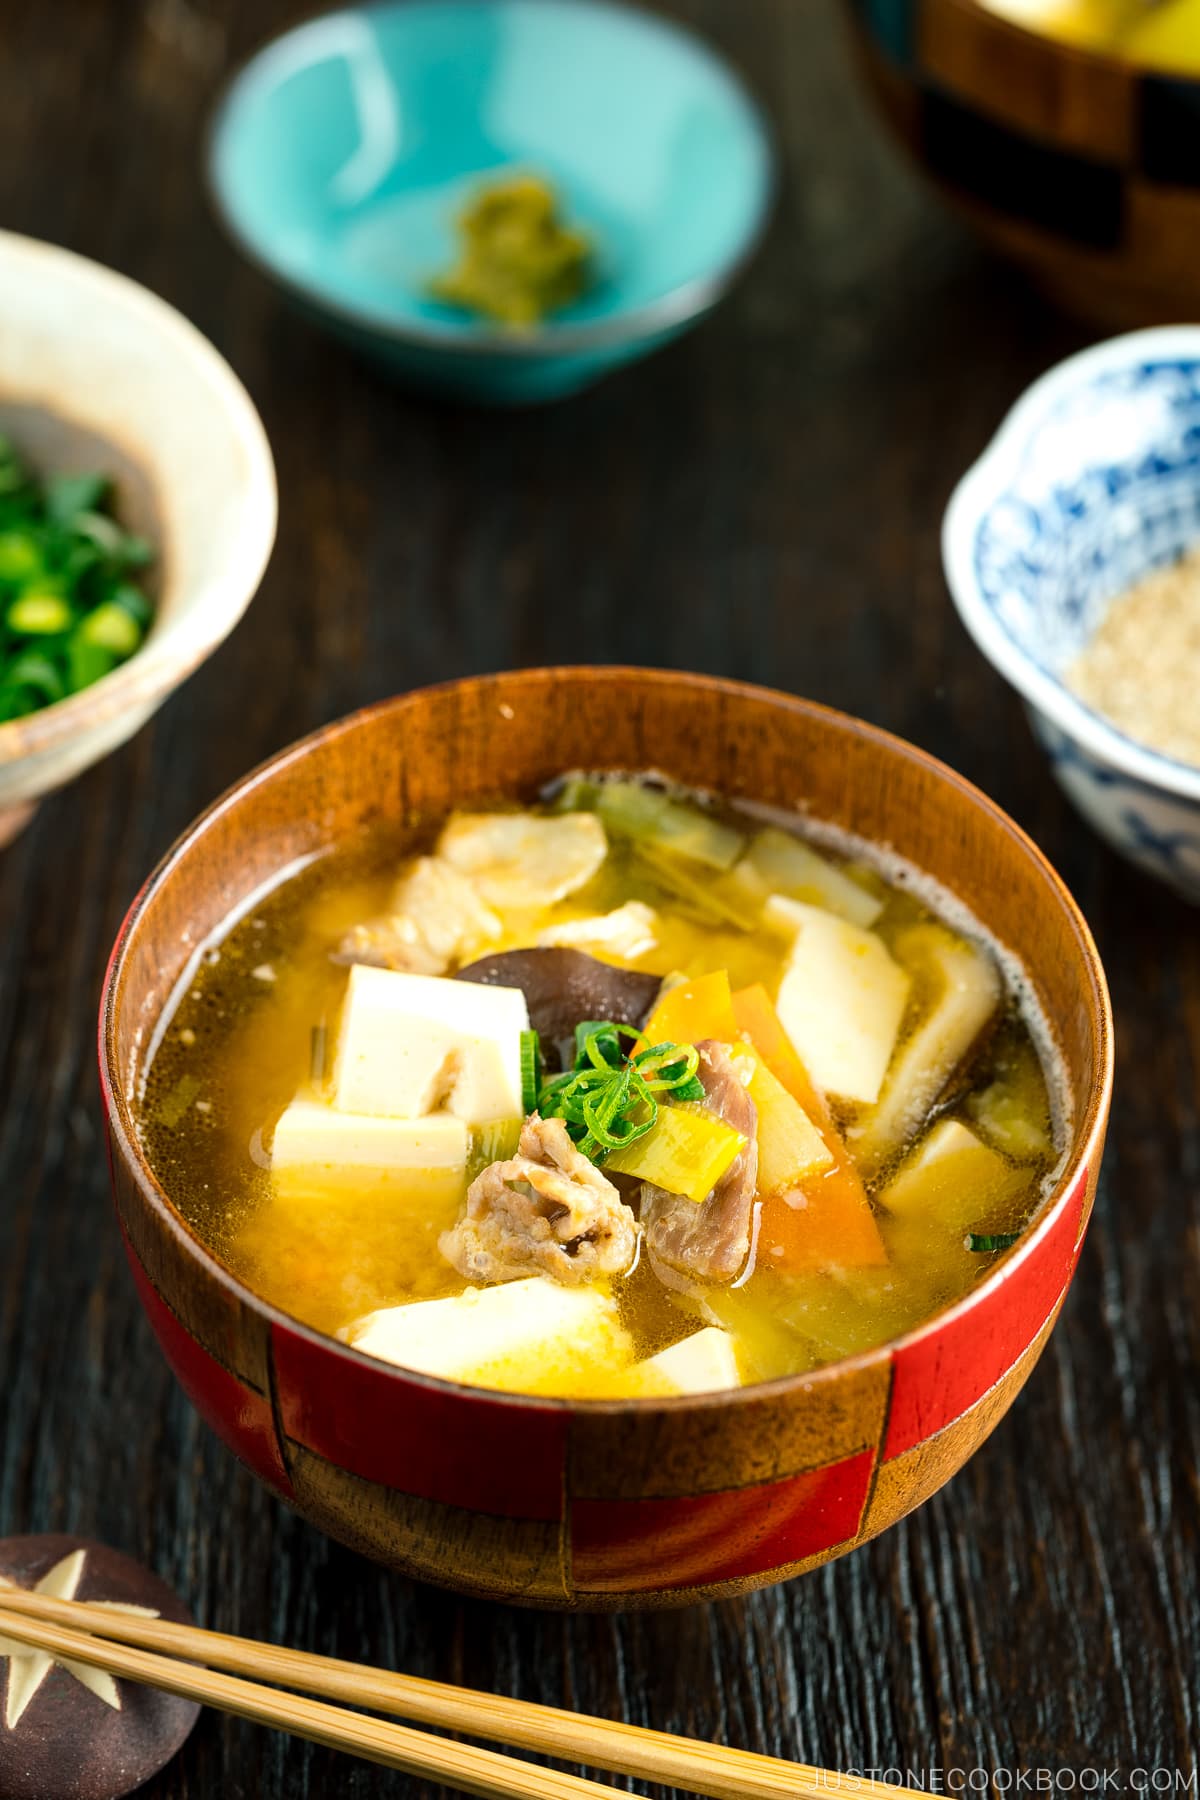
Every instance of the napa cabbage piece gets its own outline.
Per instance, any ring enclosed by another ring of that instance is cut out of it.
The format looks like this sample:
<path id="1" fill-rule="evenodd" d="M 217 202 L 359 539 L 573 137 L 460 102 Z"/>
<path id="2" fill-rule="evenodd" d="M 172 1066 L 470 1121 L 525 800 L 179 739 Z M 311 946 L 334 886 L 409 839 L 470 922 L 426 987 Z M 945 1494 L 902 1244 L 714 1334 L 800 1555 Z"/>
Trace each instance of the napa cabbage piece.
<path id="1" fill-rule="evenodd" d="M 822 1091 L 848 1101 L 872 1103 L 877 1099 L 897 1041 L 912 982 L 877 935 L 815 906 L 776 895 L 766 905 L 764 917 L 779 930 L 792 933 L 792 944 L 776 1000 L 777 1013 L 806 1070 Z"/>
<path id="2" fill-rule="evenodd" d="M 482 901 L 474 885 L 444 858 L 425 856 L 416 858 L 398 881 L 391 902 L 392 913 L 411 920 L 426 948 L 441 962 L 440 974 L 453 962 L 465 960 L 501 936 L 501 922 L 495 912 Z"/>
<path id="3" fill-rule="evenodd" d="M 757 833 L 733 870 L 733 880 L 741 886 L 760 911 L 771 896 L 777 894 L 824 908 L 863 928 L 870 927 L 883 911 L 883 901 L 808 844 L 776 827 L 766 827 Z"/>
<path id="4" fill-rule="evenodd" d="M 440 857 L 415 857 L 395 886 L 387 913 L 354 925 L 342 935 L 337 954 L 340 960 L 426 975 L 443 975 L 452 964 L 472 957 L 502 934 L 501 919 L 482 901 L 472 884 L 452 865 Z"/>
<path id="5" fill-rule="evenodd" d="M 640 900 L 631 900 L 605 914 L 566 920 L 544 928 L 538 935 L 538 946 L 577 948 L 602 957 L 613 957 L 632 962 L 656 947 L 659 922 L 655 909 Z"/>
<path id="6" fill-rule="evenodd" d="M 736 878 L 736 872 L 726 874 L 681 856 L 669 847 L 649 839 L 636 845 L 637 861 L 656 884 L 685 912 L 710 925 L 729 926 L 739 931 L 752 932 L 760 922 L 761 900 L 748 892 Z"/>
<path id="7" fill-rule="evenodd" d="M 653 843 L 658 849 L 716 870 L 727 870 L 735 863 L 746 842 L 741 832 L 698 808 L 642 781 L 622 780 L 588 781 L 585 777 L 567 783 L 559 804 L 593 809 L 610 833 L 639 843 Z"/>
<path id="8" fill-rule="evenodd" d="M 897 1055 L 877 1104 L 857 1121 L 847 1134 L 858 1165 L 868 1178 L 877 1173 L 915 1137 L 950 1080 L 998 1010 L 1004 993 L 999 970 L 990 954 L 939 924 L 915 925 L 897 937 L 896 950 L 933 996 L 930 1006 Z"/>
<path id="9" fill-rule="evenodd" d="M 485 903 L 502 911 L 530 911 L 560 901 L 586 884 L 597 872 L 607 856 L 608 844 L 603 825 L 593 812 L 574 812 L 548 817 L 526 813 L 457 814 L 445 825 L 437 844 L 437 853 L 468 878 Z"/>

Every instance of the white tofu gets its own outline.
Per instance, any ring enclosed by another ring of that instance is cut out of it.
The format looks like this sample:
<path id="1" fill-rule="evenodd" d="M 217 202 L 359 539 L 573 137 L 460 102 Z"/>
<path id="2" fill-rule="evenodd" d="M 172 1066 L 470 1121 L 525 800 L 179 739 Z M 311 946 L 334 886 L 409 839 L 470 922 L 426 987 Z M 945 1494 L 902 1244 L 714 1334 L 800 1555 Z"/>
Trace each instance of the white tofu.
<path id="1" fill-rule="evenodd" d="M 635 1374 L 643 1370 L 666 1379 L 679 1394 L 695 1394 L 720 1391 L 740 1386 L 741 1382 L 732 1336 L 720 1327 L 709 1326 L 638 1365 Z"/>
<path id="2" fill-rule="evenodd" d="M 529 1023 L 525 997 L 520 990 L 358 965 L 350 970 L 333 1074 L 334 1106 L 343 1112 L 404 1119 L 420 1118 L 442 1107 L 466 1123 L 482 1124 L 523 1114 L 519 1038 Z"/>
<path id="3" fill-rule="evenodd" d="M 483 1289 L 470 1288 L 453 1297 L 376 1310 L 339 1333 L 351 1346 L 382 1360 L 450 1380 L 527 1392 L 587 1392 L 589 1367 L 607 1375 L 631 1362 L 632 1342 L 621 1325 L 615 1301 L 600 1289 L 562 1287 L 540 1276 Z"/>
<path id="4" fill-rule="evenodd" d="M 296 1099 L 284 1111 L 275 1128 L 272 1150 L 272 1165 L 276 1170 L 306 1168 L 318 1172 L 346 1170 L 466 1170 L 469 1134 L 466 1122 L 443 1110 L 416 1119 L 370 1116 L 340 1112 L 318 1101 Z"/>
<path id="5" fill-rule="evenodd" d="M 925 1220 L 963 1231 L 979 1227 L 979 1221 L 1015 1195 L 1027 1177 L 1008 1163 L 959 1120 L 945 1119 L 938 1122 L 878 1196 L 880 1203 L 897 1218 Z"/>
<path id="6" fill-rule="evenodd" d="M 607 913 L 566 921 L 546 928 L 539 934 L 538 945 L 575 947 L 632 960 L 653 948 L 657 941 L 658 916 L 655 909 L 643 902 L 633 900 Z"/>
<path id="7" fill-rule="evenodd" d="M 525 813 L 458 814 L 444 827 L 436 851 L 469 879 L 487 904 L 505 910 L 529 910 L 544 907 L 562 899 L 580 887 L 594 875 L 607 856 L 607 837 L 601 821 L 592 813 L 568 813 L 548 818 Z"/>
<path id="8" fill-rule="evenodd" d="M 777 895 L 769 899 L 763 916 L 777 928 L 795 935 L 776 1003 L 781 1022 L 812 1078 L 823 1091 L 853 1102 L 873 1103 L 878 1097 L 895 1045 L 911 987 L 911 978 L 890 955 L 879 936 L 817 907 Z"/>

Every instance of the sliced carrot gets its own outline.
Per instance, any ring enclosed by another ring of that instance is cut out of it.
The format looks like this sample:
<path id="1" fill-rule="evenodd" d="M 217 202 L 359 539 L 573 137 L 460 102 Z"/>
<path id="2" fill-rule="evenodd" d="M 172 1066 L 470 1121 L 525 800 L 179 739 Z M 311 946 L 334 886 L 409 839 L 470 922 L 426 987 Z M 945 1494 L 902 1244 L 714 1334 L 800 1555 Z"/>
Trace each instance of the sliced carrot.
<path id="1" fill-rule="evenodd" d="M 738 1029 L 734 1016 L 728 972 L 721 970 L 686 981 L 668 989 L 655 1006 L 643 1029 L 643 1043 L 646 1047 L 667 1042 L 692 1045 L 709 1038 L 728 1044 L 737 1041 Z"/>
<path id="2" fill-rule="evenodd" d="M 734 1021 L 781 1084 L 793 1095 L 815 1125 L 834 1160 L 832 1168 L 803 1182 L 790 1191 L 763 1199 L 759 1238 L 759 1255 L 765 1266 L 801 1271 L 828 1266 L 872 1266 L 887 1263 L 887 1253 L 860 1176 L 822 1093 L 813 1083 L 785 1031 L 765 988 L 758 984 L 732 995 Z"/>
<path id="3" fill-rule="evenodd" d="M 732 1010 L 737 1029 L 746 1036 L 775 1076 L 793 1096 L 823 1133 L 828 1130 L 836 1131 L 836 1126 L 824 1096 L 812 1081 L 784 1028 L 775 1007 L 761 983 L 732 994 Z"/>
<path id="4" fill-rule="evenodd" d="M 791 1192 L 778 1193 L 763 1200 L 758 1243 L 759 1266 L 799 1272 L 815 1271 L 832 1266 L 853 1267 L 880 1266 L 888 1261 L 886 1249 L 861 1183 L 851 1164 L 809 1179 Z"/>

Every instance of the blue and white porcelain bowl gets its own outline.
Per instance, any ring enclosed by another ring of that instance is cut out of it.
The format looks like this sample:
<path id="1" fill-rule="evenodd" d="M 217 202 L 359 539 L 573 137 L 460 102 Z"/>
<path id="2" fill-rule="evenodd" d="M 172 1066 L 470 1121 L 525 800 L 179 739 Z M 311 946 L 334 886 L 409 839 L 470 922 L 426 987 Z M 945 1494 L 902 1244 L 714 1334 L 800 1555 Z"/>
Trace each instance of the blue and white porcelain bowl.
<path id="1" fill-rule="evenodd" d="M 675 337 L 713 306 L 743 267 L 764 228 L 773 189 L 773 154 L 763 116 L 734 72 L 701 41 L 669 21 L 612 0 L 379 0 L 302 23 L 266 47 L 237 76 L 220 103 L 212 133 L 209 172 L 218 211 L 239 246 L 309 311 L 395 374 L 422 386 L 499 404 L 539 401 L 574 391 Z M 548 176 L 563 199 L 566 216 L 594 239 L 597 280 L 578 301 L 527 333 L 499 329 L 447 306 L 430 294 L 430 281 L 455 258 L 454 217 L 479 182 L 521 169 Z"/>
<path id="2" fill-rule="evenodd" d="M 1081 813 L 1117 850 L 1194 902 L 1200 902 L 1200 770 L 1146 748 L 1119 731 L 1068 689 L 1062 677 L 1114 600 L 1150 570 L 1200 543 L 1200 325 L 1131 332 L 1069 358 L 1031 385 L 953 494 L 943 525 L 943 558 L 948 583 L 960 615 L 981 650 L 1023 697 L 1036 735 L 1048 753 L 1056 778 Z"/>

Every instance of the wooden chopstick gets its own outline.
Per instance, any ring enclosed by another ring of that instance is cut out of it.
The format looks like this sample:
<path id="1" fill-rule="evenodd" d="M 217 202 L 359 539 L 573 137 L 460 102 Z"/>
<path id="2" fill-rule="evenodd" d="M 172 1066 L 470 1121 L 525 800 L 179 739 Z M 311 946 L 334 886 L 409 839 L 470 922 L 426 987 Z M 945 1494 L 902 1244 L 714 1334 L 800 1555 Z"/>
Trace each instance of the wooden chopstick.
<path id="1" fill-rule="evenodd" d="M 893 1785 L 535 1703 L 474 1691 L 404 1674 L 160 1620 L 142 1619 L 5 1587 L 0 1592 L 0 1635 L 22 1636 L 10 1621 L 17 1617 L 81 1628 L 93 1637 L 85 1652 L 70 1653 L 104 1667 L 95 1638 L 201 1663 L 236 1674 L 304 1690 L 328 1700 L 400 1715 L 417 1722 L 723 1800 L 889 1800 L 906 1791 Z M 582 1789 L 589 1794 L 613 1791 L 585 1782 Z M 275 1717 L 261 1721 L 296 1728 Z M 556 1791 L 544 1786 L 532 1790 L 543 1795 Z"/>
<path id="2" fill-rule="evenodd" d="M 434 1736 L 355 1712 L 125 1645 L 7 1611 L 0 1604 L 0 1635 L 139 1683 L 153 1687 L 412 1775 L 425 1777 L 486 1800 L 590 1800 L 617 1795 L 620 1790 L 557 1770 L 547 1769 L 485 1749 Z"/>

